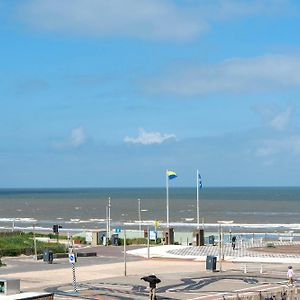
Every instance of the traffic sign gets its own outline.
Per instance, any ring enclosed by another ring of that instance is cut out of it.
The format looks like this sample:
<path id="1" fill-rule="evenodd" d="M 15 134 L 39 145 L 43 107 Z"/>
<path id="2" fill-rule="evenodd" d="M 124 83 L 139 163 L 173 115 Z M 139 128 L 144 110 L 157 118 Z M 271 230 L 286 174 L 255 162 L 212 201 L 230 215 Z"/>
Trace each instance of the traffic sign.
<path id="1" fill-rule="evenodd" d="M 115 233 L 121 233 L 122 229 L 120 228 L 116 228 L 114 229 Z"/>
<path id="2" fill-rule="evenodd" d="M 69 253 L 69 262 L 71 263 L 75 263 L 76 262 L 76 258 L 74 253 Z"/>

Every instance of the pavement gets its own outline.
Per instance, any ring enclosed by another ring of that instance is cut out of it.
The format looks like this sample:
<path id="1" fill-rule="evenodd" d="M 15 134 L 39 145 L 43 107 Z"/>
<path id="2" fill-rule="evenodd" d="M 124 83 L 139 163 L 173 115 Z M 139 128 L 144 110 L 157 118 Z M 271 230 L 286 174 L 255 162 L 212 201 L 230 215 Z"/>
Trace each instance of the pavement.
<path id="1" fill-rule="evenodd" d="M 265 292 L 267 296 L 269 292 L 277 290 L 281 293 L 292 289 L 286 286 L 286 276 L 287 264 L 280 255 L 259 252 L 252 257 L 252 251 L 244 244 L 245 249 L 235 250 L 233 256 L 228 246 L 225 252 L 225 260 L 222 265 L 223 272 L 213 272 L 206 269 L 205 261 L 198 258 L 218 252 L 218 247 L 214 246 L 204 247 L 168 246 L 150 247 L 150 259 L 137 255 L 137 253 L 148 255 L 148 248 L 133 249 L 129 247 L 125 263 L 124 258 L 123 247 L 112 246 L 81 249 L 80 251 L 94 251 L 98 252 L 98 257 L 80 257 L 75 265 L 76 284 L 77 294 L 74 290 L 72 266 L 67 259 L 55 259 L 53 264 L 47 264 L 41 260 L 37 261 L 30 257 L 6 258 L 1 259 L 7 266 L 0 269 L 2 277 L 21 278 L 21 290 L 25 292 L 34 291 L 43 291 L 55 293 L 55 299 L 109 299 L 113 300 L 120 299 L 134 299 L 139 300 L 148 299 L 148 284 L 140 279 L 143 276 L 154 273 L 162 280 L 158 287 L 158 299 L 198 300 L 203 299 L 213 300 L 218 299 L 239 293 L 252 293 Z M 300 273 L 300 264 L 296 253 L 295 257 L 288 257 L 292 261 L 296 275 Z M 242 254 L 255 262 L 247 261 L 247 273 L 245 273 L 245 262 L 234 260 L 227 260 L 227 257 L 243 258 Z M 271 263 L 263 263 L 263 271 L 261 267 L 261 259 L 268 255 Z"/>
<path id="2" fill-rule="evenodd" d="M 268 252 L 267 246 L 265 252 L 258 251 L 254 251 L 253 248 L 258 247 L 264 247 L 267 245 L 260 240 L 256 240 L 254 241 L 243 241 L 238 244 L 234 250 L 232 249 L 231 244 L 224 244 L 223 251 L 224 260 L 233 262 L 256 263 L 284 263 L 289 264 L 296 263 L 300 263 L 300 253 L 295 253 L 291 254 L 287 253 L 276 253 Z M 156 258 L 191 259 L 201 261 L 206 261 L 207 256 L 214 256 L 219 257 L 219 252 L 220 250 L 218 246 L 209 245 L 203 246 L 197 246 L 167 245 L 165 246 L 159 246 L 150 248 L 149 257 Z M 148 248 L 141 248 L 127 251 L 132 255 L 148 258 Z M 300 245 L 300 242 L 280 241 L 275 241 L 271 243 L 275 246 Z"/>

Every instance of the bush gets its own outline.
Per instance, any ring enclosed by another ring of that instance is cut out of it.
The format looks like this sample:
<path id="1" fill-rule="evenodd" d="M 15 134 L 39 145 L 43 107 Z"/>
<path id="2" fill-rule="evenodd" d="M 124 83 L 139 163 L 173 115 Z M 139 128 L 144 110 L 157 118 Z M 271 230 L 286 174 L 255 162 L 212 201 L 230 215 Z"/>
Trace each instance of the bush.
<path id="1" fill-rule="evenodd" d="M 147 238 L 132 238 L 130 239 L 126 239 L 126 244 L 129 245 L 147 245 L 148 241 Z M 155 244 L 155 240 L 150 240 L 150 244 L 153 245 L 162 243 L 160 238 L 158 238 Z M 124 245 L 124 239 L 119 238 L 119 244 L 122 245 Z"/>
<path id="2" fill-rule="evenodd" d="M 272 243 L 267 243 L 266 247 L 269 248 L 275 248 L 275 245 Z"/>
<path id="3" fill-rule="evenodd" d="M 25 255 L 34 255 L 34 244 L 33 237 L 32 233 L 25 233 L 15 232 L 8 234 L 0 234 L 0 256 L 16 256 L 24 254 Z M 47 243 L 39 241 L 36 241 L 37 251 L 38 254 L 41 254 L 45 248 L 47 248 L 55 253 L 63 252 L 64 253 L 67 251 L 66 246 L 62 244 L 52 243 Z"/>

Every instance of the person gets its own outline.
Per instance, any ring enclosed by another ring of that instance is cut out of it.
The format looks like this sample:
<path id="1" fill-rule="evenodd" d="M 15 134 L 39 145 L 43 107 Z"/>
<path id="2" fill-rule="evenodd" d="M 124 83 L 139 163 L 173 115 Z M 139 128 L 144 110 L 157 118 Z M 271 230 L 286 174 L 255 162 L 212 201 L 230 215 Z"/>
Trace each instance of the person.
<path id="1" fill-rule="evenodd" d="M 232 239 L 232 246 L 233 250 L 235 250 L 236 242 L 236 236 L 233 236 Z"/>
<path id="2" fill-rule="evenodd" d="M 287 273 L 288 281 L 288 285 L 292 286 L 294 282 L 294 278 L 295 274 L 292 268 L 292 266 L 289 266 L 288 269 Z"/>
<path id="3" fill-rule="evenodd" d="M 142 277 L 141 280 L 143 280 L 147 282 L 149 282 L 149 289 L 150 287 L 149 295 L 149 299 L 152 300 L 156 300 L 156 284 L 160 283 L 161 281 L 157 276 L 153 274 L 151 275 Z"/>

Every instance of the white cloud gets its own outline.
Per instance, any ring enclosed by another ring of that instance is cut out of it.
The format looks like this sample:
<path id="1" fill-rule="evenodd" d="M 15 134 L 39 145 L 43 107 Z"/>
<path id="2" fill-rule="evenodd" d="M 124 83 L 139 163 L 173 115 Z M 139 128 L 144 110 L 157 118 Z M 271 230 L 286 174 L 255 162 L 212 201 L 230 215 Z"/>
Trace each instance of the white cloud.
<path id="1" fill-rule="evenodd" d="M 19 6 L 18 17 L 33 27 L 42 30 L 94 36 L 106 36 L 110 35 L 135 37 L 139 38 L 159 40 L 163 39 L 186 40 L 193 39 L 207 29 L 206 23 L 200 20 L 176 6 L 172 1 L 148 0 L 73 0 L 29 0 Z"/>
<path id="2" fill-rule="evenodd" d="M 292 111 L 291 107 L 288 107 L 286 111 L 281 112 L 272 118 L 270 122 L 270 126 L 275 129 L 280 130 L 282 130 L 286 128 L 290 121 L 291 117 Z"/>
<path id="3" fill-rule="evenodd" d="M 292 117 L 293 111 L 292 107 L 290 106 L 289 106 L 284 110 L 273 105 L 261 105 L 253 107 L 253 110 L 261 115 L 266 125 L 276 130 L 282 131 L 283 130 L 287 128 L 290 123 Z"/>
<path id="4" fill-rule="evenodd" d="M 245 92 L 274 90 L 292 88 L 300 88 L 300 56 L 274 55 L 266 55 L 253 58 L 239 58 L 227 60 L 221 63 L 217 64 L 195 66 L 177 67 L 173 70 L 170 70 L 159 78 L 151 79 L 145 82 L 145 86 L 146 90 L 154 93 L 158 92 L 162 92 L 186 96 L 192 96 L 209 93 L 218 92 Z"/>
<path id="5" fill-rule="evenodd" d="M 59 149 L 68 148 L 78 148 L 86 143 L 87 137 L 83 127 L 81 125 L 80 127 L 74 128 L 71 131 L 68 137 L 64 140 L 58 141 L 54 141 L 52 144 L 53 148 Z"/>
<path id="6" fill-rule="evenodd" d="M 255 15 L 282 15 L 294 8 L 289 1 L 281 0 L 267 0 L 263 1 L 257 0 L 248 1 L 242 0 L 229 0 L 201 1 L 191 0 L 184 4 L 171 0 L 84 0 L 24 0 L 19 6 L 17 15 L 20 20 L 39 30 L 94 36 L 126 36 L 154 40 L 190 40 L 196 38 L 208 29 L 210 22 Z"/>
<path id="7" fill-rule="evenodd" d="M 147 132 L 142 128 L 140 128 L 138 137 L 135 138 L 126 136 L 124 139 L 124 142 L 129 143 L 140 144 L 147 145 L 156 144 L 160 144 L 170 139 L 174 139 L 177 137 L 173 134 L 164 134 L 157 132 Z"/>
<path id="8" fill-rule="evenodd" d="M 83 128 L 84 127 L 80 127 L 72 129 L 70 139 L 70 144 L 74 147 L 78 147 L 82 145 L 86 142 L 86 134 Z"/>
<path id="9" fill-rule="evenodd" d="M 263 146 L 259 147 L 256 153 L 259 156 L 266 156 L 264 157 L 285 153 L 291 153 L 296 155 L 300 155 L 300 136 L 298 135 L 295 135 L 280 139 L 271 139 L 263 141 Z"/>
<path id="10" fill-rule="evenodd" d="M 207 15 L 211 19 L 215 19 L 219 20 L 226 19 L 230 19 L 239 17 L 243 17 L 251 15 L 276 15 L 289 14 L 295 10 L 294 5 L 287 0 L 263 0 L 265 1 L 257 0 L 218 0 L 214 1 L 207 1 L 204 6 L 202 5 L 201 7 L 204 12 L 206 17 Z"/>

